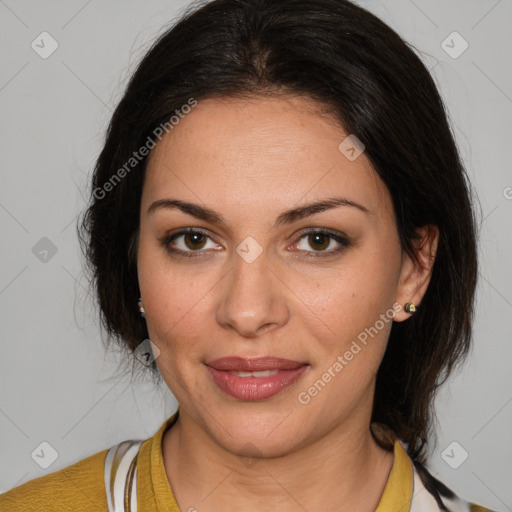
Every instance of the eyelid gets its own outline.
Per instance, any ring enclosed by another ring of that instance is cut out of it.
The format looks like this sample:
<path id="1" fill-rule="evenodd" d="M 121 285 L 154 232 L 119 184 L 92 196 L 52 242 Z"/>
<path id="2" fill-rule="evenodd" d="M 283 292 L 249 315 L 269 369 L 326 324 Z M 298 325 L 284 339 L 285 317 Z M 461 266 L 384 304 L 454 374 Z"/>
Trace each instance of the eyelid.
<path id="1" fill-rule="evenodd" d="M 338 238 L 343 240 L 347 242 L 349 241 L 349 237 L 344 233 L 340 231 L 328 228 L 318 227 L 312 227 L 308 228 L 304 228 L 303 230 L 300 230 L 297 236 L 300 238 L 307 234 L 313 234 L 317 233 L 326 234 L 334 238 Z"/>

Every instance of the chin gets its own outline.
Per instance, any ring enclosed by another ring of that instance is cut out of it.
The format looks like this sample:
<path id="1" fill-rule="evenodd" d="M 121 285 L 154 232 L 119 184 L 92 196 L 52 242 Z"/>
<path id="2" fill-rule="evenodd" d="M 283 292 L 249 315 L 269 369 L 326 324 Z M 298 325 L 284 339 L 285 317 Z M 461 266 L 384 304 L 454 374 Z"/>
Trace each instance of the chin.
<path id="1" fill-rule="evenodd" d="M 298 438 L 304 429 L 295 430 L 294 425 L 287 421 L 287 415 L 293 416 L 288 411 L 283 415 L 282 409 L 274 407 L 266 415 L 259 411 L 232 414 L 226 411 L 221 411 L 213 418 L 209 415 L 203 416 L 203 420 L 208 424 L 210 432 L 216 437 L 219 443 L 231 452 L 251 457 L 265 456 L 270 457 L 276 457 L 288 453 L 299 440 Z"/>

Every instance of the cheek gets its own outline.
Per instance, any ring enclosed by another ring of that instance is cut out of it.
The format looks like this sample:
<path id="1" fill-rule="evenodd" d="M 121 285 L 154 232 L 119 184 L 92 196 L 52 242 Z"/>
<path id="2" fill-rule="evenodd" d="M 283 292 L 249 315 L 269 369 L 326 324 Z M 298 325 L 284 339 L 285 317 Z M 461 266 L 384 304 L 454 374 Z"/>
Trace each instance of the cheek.
<path id="1" fill-rule="evenodd" d="M 315 340 L 315 352 L 317 367 L 309 383 L 318 390 L 323 389 L 323 383 L 328 382 L 330 391 L 317 401 L 319 407 L 327 399 L 356 404 L 359 396 L 373 381 L 385 351 L 394 313 L 393 306 L 397 282 L 397 270 L 399 262 L 399 253 L 391 247 L 385 256 L 381 250 L 368 248 L 346 258 L 343 265 L 327 279 L 320 280 L 316 286 L 308 288 L 306 280 L 301 282 L 301 298 L 317 312 L 321 322 L 316 317 L 306 314 L 302 316 L 303 326 L 311 340 Z"/>
<path id="2" fill-rule="evenodd" d="M 211 321 L 208 304 L 211 300 L 208 293 L 215 286 L 215 276 L 207 272 L 197 272 L 197 266 L 176 265 L 159 249 L 155 250 L 141 243 L 138 262 L 139 287 L 144 300 L 149 337 L 159 348 L 160 354 L 156 361 L 162 375 L 168 383 L 173 382 L 173 391 L 178 397 L 180 384 L 185 379 L 194 379 L 194 375 L 189 369 L 189 362 L 201 360 L 204 354 L 201 350 L 205 332 L 212 332 L 206 325 Z"/>
<path id="3" fill-rule="evenodd" d="M 346 339 L 355 336 L 367 327 L 372 325 L 393 306 L 397 283 L 398 258 L 391 248 L 386 257 L 380 250 L 354 251 L 336 268 L 317 275 L 308 277 L 300 276 L 294 279 L 294 290 L 303 303 L 318 315 L 317 322 L 321 320 L 324 325 L 323 331 L 330 333 L 333 337 Z M 310 313 L 305 318 L 311 317 Z"/>
<path id="4" fill-rule="evenodd" d="M 144 301 L 148 322 L 158 336 L 164 339 L 187 327 L 193 329 L 206 319 L 203 313 L 208 302 L 208 292 L 213 289 L 220 276 L 216 276 L 213 272 L 204 270 L 207 268 L 194 263 L 179 263 L 168 255 L 163 247 L 153 247 L 152 243 L 141 241 L 138 257 L 138 273 L 139 285 Z"/>

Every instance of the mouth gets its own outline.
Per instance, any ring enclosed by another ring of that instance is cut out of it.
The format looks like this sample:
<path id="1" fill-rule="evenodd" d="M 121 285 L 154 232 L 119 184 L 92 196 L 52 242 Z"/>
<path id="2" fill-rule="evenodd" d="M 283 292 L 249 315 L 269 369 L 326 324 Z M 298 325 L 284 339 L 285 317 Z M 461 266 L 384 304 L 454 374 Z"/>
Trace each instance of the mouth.
<path id="1" fill-rule="evenodd" d="M 227 357 L 207 362 L 206 367 L 214 382 L 223 392 L 237 399 L 248 401 L 256 401 L 273 397 L 296 382 L 309 367 L 308 363 L 303 363 L 286 359 L 269 357 L 250 359 L 238 357 Z"/>

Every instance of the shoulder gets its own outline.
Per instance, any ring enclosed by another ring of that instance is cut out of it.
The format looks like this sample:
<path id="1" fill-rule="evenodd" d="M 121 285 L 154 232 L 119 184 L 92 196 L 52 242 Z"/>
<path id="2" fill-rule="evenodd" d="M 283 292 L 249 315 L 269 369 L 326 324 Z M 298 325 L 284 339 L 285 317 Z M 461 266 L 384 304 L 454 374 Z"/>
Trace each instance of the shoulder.
<path id="1" fill-rule="evenodd" d="M 105 458 L 108 450 L 104 450 L 81 460 L 56 472 L 33 479 L 0 495 L 0 512 L 38 512 L 87 511 L 96 511 L 101 512 L 107 510 L 107 502 L 104 481 L 104 468 Z"/>
<path id="2" fill-rule="evenodd" d="M 471 502 L 465 500 L 458 496 L 444 484 L 433 476 L 424 465 L 416 461 L 413 461 L 414 475 L 414 490 L 410 512 L 422 512 L 426 510 L 437 512 L 445 511 L 458 512 L 494 512 L 489 509 Z"/>

